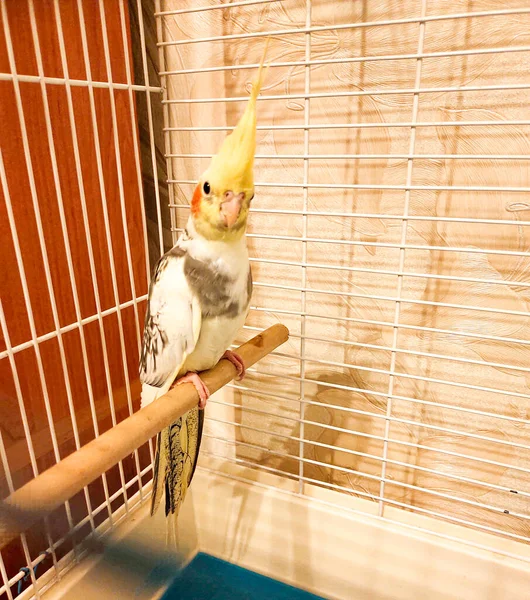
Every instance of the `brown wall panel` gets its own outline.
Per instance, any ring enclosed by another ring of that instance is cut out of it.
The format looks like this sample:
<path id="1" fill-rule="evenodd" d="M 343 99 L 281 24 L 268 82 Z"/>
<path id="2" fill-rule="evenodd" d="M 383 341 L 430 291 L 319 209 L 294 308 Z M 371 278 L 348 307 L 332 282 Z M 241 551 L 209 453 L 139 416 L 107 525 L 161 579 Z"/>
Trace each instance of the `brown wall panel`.
<path id="1" fill-rule="evenodd" d="M 56 461 L 39 367 L 40 360 L 60 458 L 75 450 L 74 428 L 67 392 L 68 384 L 80 443 L 88 443 L 95 435 L 90 398 L 92 394 L 99 433 L 112 427 L 111 402 L 118 422 L 129 414 L 126 376 L 134 409 L 139 407 L 138 354 L 138 331 L 142 324 L 145 302 L 117 310 L 116 304 L 128 303 L 147 293 L 146 266 L 141 181 L 133 148 L 139 143 L 135 95 L 126 90 L 93 88 L 97 136 L 95 132 L 88 85 L 71 87 L 74 123 L 71 119 L 66 85 L 47 82 L 46 88 L 59 182 L 54 179 L 41 83 L 20 81 L 19 86 L 46 254 L 60 327 L 66 328 L 59 339 L 56 332 L 39 239 L 27 164 L 13 81 L 0 81 L 1 151 L 37 336 L 48 336 L 33 348 L 28 314 L 4 201 L 0 205 L 2 273 L 0 290 L 4 312 L 36 460 L 40 472 Z M 83 0 L 90 64 L 85 65 L 77 0 L 60 1 L 61 29 L 57 25 L 53 0 L 34 1 L 44 76 L 64 78 L 58 33 L 63 30 L 69 78 L 86 81 L 88 68 L 94 81 L 126 83 L 126 68 L 119 1 L 103 1 L 112 73 L 107 73 L 99 2 Z M 34 476 L 9 357 L 6 353 L 0 360 L 0 429 L 14 486 L 18 487 Z M 28 1 L 7 0 L 6 4 L 18 75 L 38 75 Z M 19 540 L 2 553 L 10 578 L 26 563 Z M 28 545 L 32 559 L 48 546 L 42 522 L 28 533 Z M 55 541 L 70 529 L 64 506 L 49 518 L 49 531 Z M 69 502 L 74 524 L 89 514 L 84 491 Z M 88 487 L 92 511 L 106 500 L 101 479 Z M 10 73 L 4 27 L 0 28 L 0 72 Z M 123 486 L 118 465 L 106 474 L 110 495 Z M 68 263 L 69 255 L 82 319 L 89 320 L 79 329 Z M 137 476 L 136 460 L 129 456 L 122 465 L 125 482 Z M 128 8 L 124 3 L 130 73 L 133 78 Z M 8 475 L 0 464 L 0 495 L 8 494 Z M 150 454 L 145 447 L 140 452 L 141 468 L 149 464 Z M 60 201 L 63 207 L 67 233 L 66 245 L 61 222 Z M 94 518 L 97 525 L 109 516 L 105 508 Z M 72 547 L 67 541 L 57 551 L 58 559 Z M 124 501 L 122 494 L 111 503 L 115 511 Z M 111 312 L 98 319 L 96 298 L 102 310 Z M 80 539 L 91 529 L 88 523 L 76 536 Z M 129 497 L 139 489 L 136 482 L 127 491 Z M 101 177 L 97 162 L 97 149 L 101 155 Z M 115 272 L 117 298 L 114 288 L 111 264 Z M 52 565 L 47 558 L 39 572 Z M 7 349 L 3 333 L 0 351 Z M 82 198 L 86 203 L 87 233 Z M 80 170 L 76 166 L 76 148 L 79 154 Z M 91 266 L 92 253 L 95 272 L 95 282 Z M 106 236 L 106 218 L 111 238 Z M 86 349 L 87 370 L 82 348 Z M 116 112 L 114 123 L 112 102 Z"/>

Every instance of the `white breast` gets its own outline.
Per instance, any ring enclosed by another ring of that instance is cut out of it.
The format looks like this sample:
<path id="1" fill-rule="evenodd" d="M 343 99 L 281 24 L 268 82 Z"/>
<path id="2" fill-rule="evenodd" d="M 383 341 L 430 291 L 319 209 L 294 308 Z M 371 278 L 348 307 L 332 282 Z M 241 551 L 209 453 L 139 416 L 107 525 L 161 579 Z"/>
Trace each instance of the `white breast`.
<path id="1" fill-rule="evenodd" d="M 214 259 L 218 269 L 232 279 L 233 283 L 230 287 L 230 301 L 240 305 L 240 310 L 237 315 L 232 312 L 228 315 L 212 316 L 202 319 L 199 337 L 196 346 L 186 359 L 180 371 L 179 377 L 189 371 L 200 371 L 213 367 L 233 342 L 238 332 L 245 322 L 249 305 L 248 289 L 249 265 L 248 254 L 245 242 L 243 238 L 240 243 L 232 245 L 199 241 L 195 244 L 193 239 L 188 251 L 200 260 Z"/>
<path id="2" fill-rule="evenodd" d="M 182 375 L 189 371 L 201 371 L 213 367 L 232 343 L 241 327 L 243 326 L 248 312 L 245 309 L 237 318 L 217 317 L 203 321 L 198 342 L 194 350 L 187 358 L 179 375 Z"/>

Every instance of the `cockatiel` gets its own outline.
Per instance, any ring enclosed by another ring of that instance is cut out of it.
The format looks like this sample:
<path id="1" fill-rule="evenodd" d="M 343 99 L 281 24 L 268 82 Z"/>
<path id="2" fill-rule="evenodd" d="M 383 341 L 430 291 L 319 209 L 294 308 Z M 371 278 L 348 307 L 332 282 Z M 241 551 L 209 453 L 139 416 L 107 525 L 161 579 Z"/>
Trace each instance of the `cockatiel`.
<path id="1" fill-rule="evenodd" d="M 165 514 L 177 515 L 193 476 L 200 446 L 204 415 L 203 411 L 210 393 L 196 372 L 213 367 L 221 358 L 228 358 L 236 367 L 240 379 L 246 374 L 242 358 L 227 350 L 247 317 L 252 289 L 252 279 L 245 236 L 249 207 L 254 195 L 253 167 L 256 142 L 256 102 L 262 83 L 265 52 L 246 107 L 234 130 L 227 136 L 198 183 L 191 201 L 191 213 L 184 233 L 173 248 L 160 259 L 150 284 L 140 363 L 140 377 L 142 384 L 142 408 L 164 394 L 175 384 L 190 382 L 196 387 L 200 399 L 198 407 L 191 410 L 158 435 L 155 460 L 151 514 L 155 513 L 165 492 Z"/>

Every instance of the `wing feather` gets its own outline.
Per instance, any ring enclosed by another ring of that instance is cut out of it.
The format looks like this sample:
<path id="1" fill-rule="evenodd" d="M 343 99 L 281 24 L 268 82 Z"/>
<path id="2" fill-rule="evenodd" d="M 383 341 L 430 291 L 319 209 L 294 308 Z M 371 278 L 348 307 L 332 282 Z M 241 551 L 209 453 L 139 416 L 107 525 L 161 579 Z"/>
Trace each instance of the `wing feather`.
<path id="1" fill-rule="evenodd" d="M 140 379 L 142 383 L 142 407 L 166 392 L 183 367 L 187 357 L 195 348 L 201 328 L 201 308 L 196 295 L 190 290 L 184 272 L 185 251 L 177 245 L 161 259 L 157 265 L 149 290 L 140 363 Z M 202 430 L 203 415 L 196 407 L 158 434 L 154 468 L 151 514 L 155 514 L 164 493 L 166 497 L 166 514 L 177 512 L 185 496 L 195 468 Z"/>
<path id="2" fill-rule="evenodd" d="M 194 349 L 199 336 L 201 324 L 201 312 L 198 300 L 189 287 L 185 277 L 183 267 L 185 254 L 168 253 L 159 261 L 150 286 L 145 321 L 140 366 L 140 379 L 143 384 L 161 389 L 161 393 L 165 393 L 182 367 L 187 357 Z"/>

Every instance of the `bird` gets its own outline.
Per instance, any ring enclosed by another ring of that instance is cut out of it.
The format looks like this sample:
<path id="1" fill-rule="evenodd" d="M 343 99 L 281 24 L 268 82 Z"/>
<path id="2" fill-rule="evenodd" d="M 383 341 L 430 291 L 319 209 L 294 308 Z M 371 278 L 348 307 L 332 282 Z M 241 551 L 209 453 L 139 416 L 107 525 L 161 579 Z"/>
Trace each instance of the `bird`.
<path id="1" fill-rule="evenodd" d="M 142 386 L 141 401 L 142 408 L 167 392 L 173 386 L 188 382 L 195 386 L 199 397 L 199 404 L 158 434 L 153 469 L 153 489 L 150 515 L 155 514 L 164 496 L 166 517 L 173 515 L 176 519 L 195 471 L 202 435 L 205 408 L 210 392 L 197 373 L 214 366 L 223 357 L 234 363 L 239 380 L 246 374 L 243 359 L 229 349 L 248 314 L 252 289 L 252 275 L 245 235 L 250 205 L 254 197 L 254 159 L 256 144 L 256 104 L 266 70 L 264 64 L 267 44 L 245 108 L 236 126 L 224 140 L 197 184 L 190 203 L 190 214 L 185 230 L 176 243 L 157 263 L 149 287 L 139 369 Z"/>

